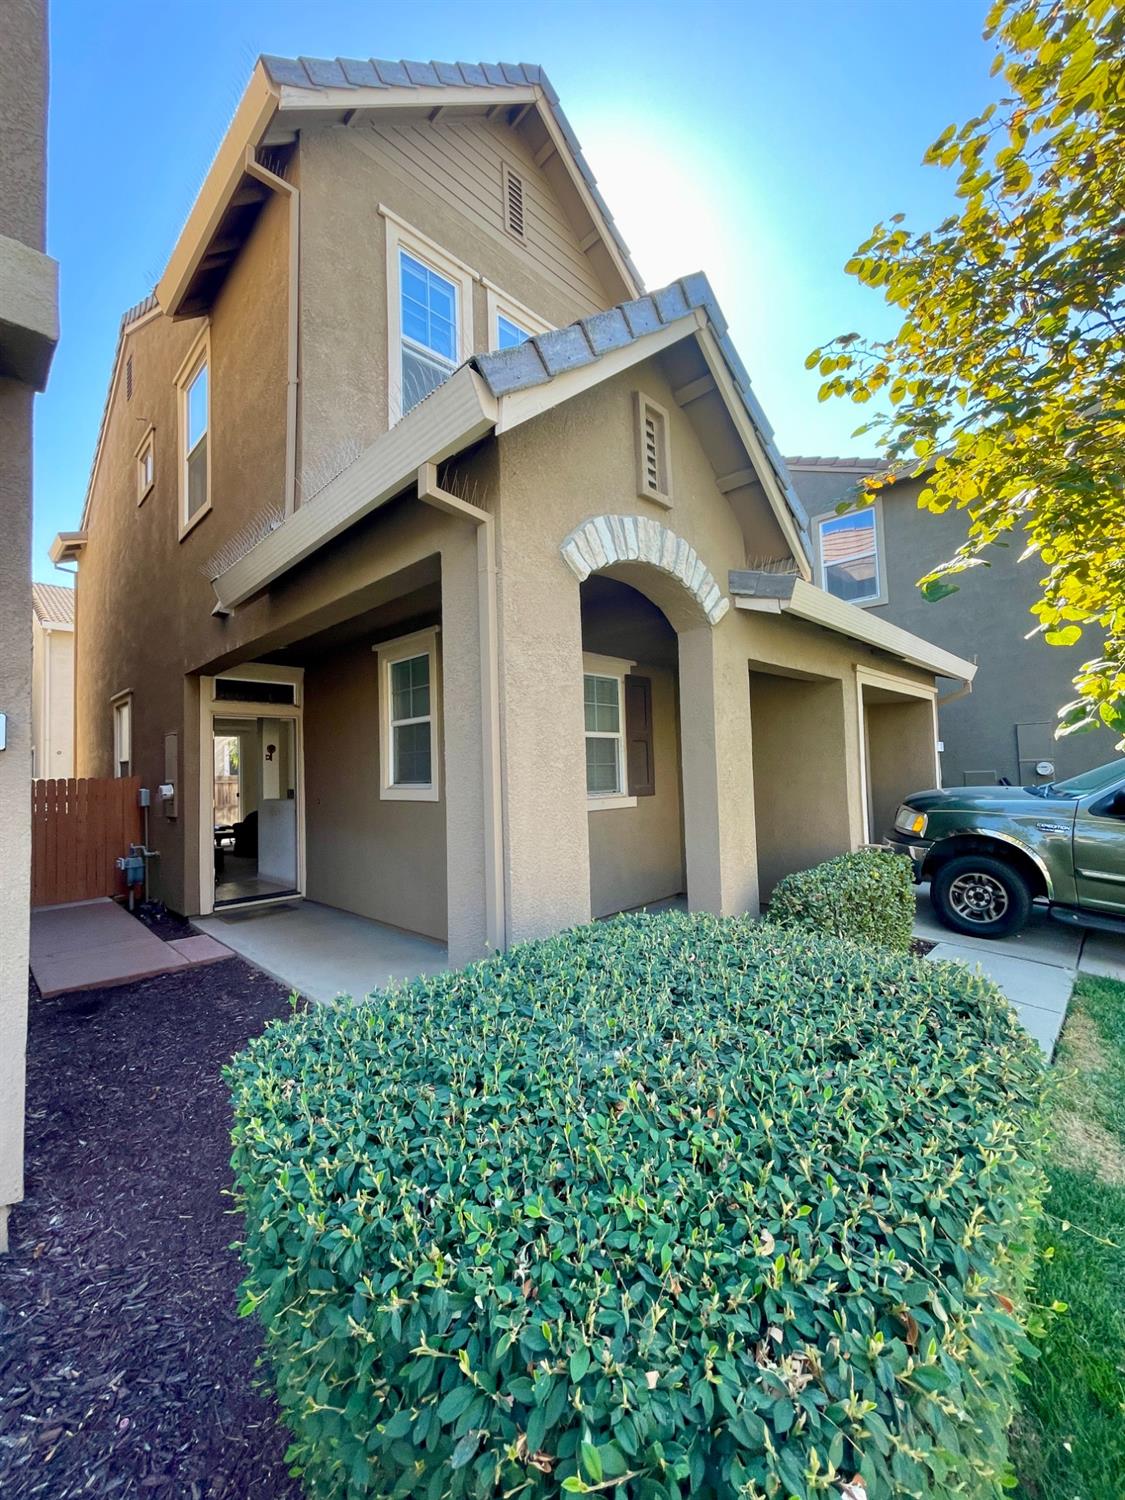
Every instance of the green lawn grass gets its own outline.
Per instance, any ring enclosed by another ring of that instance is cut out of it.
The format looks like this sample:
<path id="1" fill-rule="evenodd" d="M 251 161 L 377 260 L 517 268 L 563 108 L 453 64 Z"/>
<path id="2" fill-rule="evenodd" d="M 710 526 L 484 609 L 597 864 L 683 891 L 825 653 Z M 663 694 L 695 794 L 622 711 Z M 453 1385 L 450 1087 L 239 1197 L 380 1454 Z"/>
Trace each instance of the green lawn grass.
<path id="1" fill-rule="evenodd" d="M 1067 1311 L 1048 1316 L 1037 1362 L 1029 1363 L 1022 1411 L 1013 1430 L 1013 1459 L 1024 1500 L 1117 1500 L 1125 1496 L 1125 984 L 1085 976 L 1077 984 L 1055 1062 L 1062 1079 L 1053 1111 L 1058 1132 L 1048 1172 L 1050 1187 L 1041 1239 L 1045 1252 L 1038 1269 L 1034 1297 L 1043 1308 L 1065 1302 Z"/>

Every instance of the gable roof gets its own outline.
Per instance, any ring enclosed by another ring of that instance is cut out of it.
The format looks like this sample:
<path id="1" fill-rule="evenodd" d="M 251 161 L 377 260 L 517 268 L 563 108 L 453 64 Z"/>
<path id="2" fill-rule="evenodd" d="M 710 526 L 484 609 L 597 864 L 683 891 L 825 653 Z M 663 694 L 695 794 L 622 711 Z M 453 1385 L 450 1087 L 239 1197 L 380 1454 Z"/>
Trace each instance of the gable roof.
<path id="1" fill-rule="evenodd" d="M 307 89 L 379 89 L 464 88 L 495 90 L 521 86 L 540 89 L 546 104 L 601 215 L 606 228 L 639 290 L 645 286 L 626 244 L 601 193 L 578 140 L 560 104 L 559 97 L 541 65 L 529 63 L 479 63 L 369 59 L 285 57 L 263 54 L 260 60 L 274 84 Z"/>
<path id="2" fill-rule="evenodd" d="M 96 476 L 102 453 L 114 394 L 120 373 L 126 338 L 133 328 L 159 312 L 155 292 L 150 292 L 147 296 L 127 310 L 121 317 L 110 376 L 107 387 L 85 495 L 80 529 L 84 531 L 88 523 L 90 505 Z"/>
<path id="3" fill-rule="evenodd" d="M 750 378 L 729 334 L 728 326 L 706 275 L 698 271 L 650 293 L 545 334 L 539 335 L 510 350 L 473 356 L 469 363 L 481 374 L 493 394 L 498 397 L 546 383 L 557 375 L 594 363 L 613 351 L 628 346 L 699 309 L 705 316 L 744 408 L 759 440 L 784 501 L 808 552 L 809 548 L 808 514 L 794 487 L 785 460 L 776 446 L 773 430 L 753 390 Z"/>
<path id="4" fill-rule="evenodd" d="M 75 595 L 73 587 L 35 582 L 32 585 L 32 604 L 34 616 L 41 624 L 73 626 L 75 618 Z"/>
<path id="5" fill-rule="evenodd" d="M 675 343 L 695 338 L 715 376 L 714 390 L 732 416 L 742 418 L 737 434 L 750 456 L 751 468 L 728 477 L 738 484 L 760 482 L 768 503 L 794 551 L 797 569 L 808 569 L 809 548 L 806 513 L 792 486 L 768 424 L 728 334 L 726 323 L 706 277 L 698 272 L 640 298 L 531 339 L 513 350 L 472 356 L 319 491 L 234 561 L 227 562 L 212 580 L 220 610 L 229 611 L 247 600 L 354 524 L 415 484 L 420 466 L 443 461 L 490 434 L 507 431 L 547 407 L 577 395 L 575 377 L 591 374 L 582 390 Z M 555 399 L 517 408 L 525 392 L 537 387 Z M 724 492 L 735 487 L 717 480 Z"/>
<path id="6" fill-rule="evenodd" d="M 303 126 L 316 121 L 349 123 L 369 112 L 410 110 L 435 119 L 439 111 L 505 114 L 514 128 L 532 111 L 545 136 L 541 161 L 546 171 L 557 160 L 581 218 L 583 246 L 603 284 L 635 294 L 644 287 L 553 88 L 542 69 L 533 64 L 448 63 L 354 59 L 289 58 L 272 55 L 258 57 L 252 76 L 156 287 L 160 306 L 173 317 L 198 315 L 214 292 L 267 191 L 251 169 L 259 149 L 285 148 Z"/>

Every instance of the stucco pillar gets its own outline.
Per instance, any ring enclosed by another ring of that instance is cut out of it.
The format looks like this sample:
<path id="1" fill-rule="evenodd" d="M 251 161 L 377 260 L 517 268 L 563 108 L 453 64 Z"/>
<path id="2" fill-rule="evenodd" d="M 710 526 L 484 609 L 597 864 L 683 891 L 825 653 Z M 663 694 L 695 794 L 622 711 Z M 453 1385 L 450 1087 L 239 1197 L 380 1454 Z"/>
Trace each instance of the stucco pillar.
<path id="1" fill-rule="evenodd" d="M 487 837 L 484 738 L 487 729 L 482 691 L 481 654 L 488 648 L 482 630 L 478 573 L 483 560 L 485 531 L 466 522 L 450 526 L 441 551 L 442 622 L 441 641 L 443 696 L 444 778 L 443 789 L 446 817 L 446 861 L 449 964 L 457 966 L 484 958 L 490 947 L 486 906 L 486 843 Z"/>
<path id="2" fill-rule="evenodd" d="M 733 629 L 702 625 L 679 634 L 679 666 L 684 834 L 689 909 L 727 915 L 758 910 L 758 893 L 748 669 L 745 651 Z"/>
<path id="3" fill-rule="evenodd" d="M 0 681 L 0 712 L 6 715 L 6 747 L 0 754 L 0 869 L 5 873 L 0 886 L 0 1252 L 6 1248 L 8 1208 L 23 1199 L 24 1101 L 28 976 L 31 741 L 31 627 L 30 552 L 32 390 L 13 382 L 0 380 L 0 519 L 3 527 L 0 553 Z"/>
<path id="4" fill-rule="evenodd" d="M 502 757 L 506 796 L 504 824 L 508 943 L 538 938 L 590 920 L 590 858 L 586 801 L 581 618 L 579 585 L 559 556 L 549 555 L 543 574 L 518 563 L 501 574 L 501 654 L 500 658 Z"/>

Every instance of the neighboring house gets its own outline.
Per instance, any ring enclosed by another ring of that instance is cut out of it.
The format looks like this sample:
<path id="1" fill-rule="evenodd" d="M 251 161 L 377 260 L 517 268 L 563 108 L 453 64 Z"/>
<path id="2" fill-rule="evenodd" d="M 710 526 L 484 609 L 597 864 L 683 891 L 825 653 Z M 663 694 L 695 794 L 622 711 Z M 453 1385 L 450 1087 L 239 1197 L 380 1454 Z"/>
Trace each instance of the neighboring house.
<path id="1" fill-rule="evenodd" d="M 34 395 L 45 386 L 57 335 L 57 266 L 44 254 L 47 69 L 47 26 L 44 0 L 0 0 L 0 425 L 0 872 L 0 1150 L 0 1250 L 6 1248 L 8 1209 L 23 1198 L 23 1132 L 29 908 L 32 643 L 31 632 L 30 534 L 32 495 L 32 411 Z"/>
<path id="2" fill-rule="evenodd" d="M 752 910 L 784 872 L 865 841 L 870 796 L 882 805 L 935 774 L 935 677 L 971 678 L 972 666 L 812 586 L 806 518 L 706 279 L 697 273 L 647 295 L 548 80 L 537 67 L 262 58 L 155 292 L 124 318 L 80 531 L 58 537 L 53 556 L 78 560 L 78 774 L 137 774 L 153 791 L 154 890 L 189 915 L 300 895 L 447 942 L 450 962 L 684 891 L 694 909 Z"/>
<path id="3" fill-rule="evenodd" d="M 68 778 L 74 775 L 74 591 L 71 587 L 33 583 L 32 588 L 32 778 Z"/>
<path id="4" fill-rule="evenodd" d="M 917 507 L 924 479 L 905 478 L 881 489 L 873 505 L 852 506 L 861 477 L 886 469 L 877 459 L 798 457 L 787 460 L 794 484 L 811 516 L 816 581 L 832 594 L 979 664 L 970 693 L 961 692 L 959 684 L 943 684 L 939 703 L 942 784 L 1037 783 L 1067 777 L 1114 759 L 1116 736 L 1104 729 L 1055 739 L 1058 711 L 1077 696 L 1072 680 L 1084 661 L 1098 652 L 1090 636 L 1072 648 L 1051 647 L 1034 632 L 1038 621 L 1030 612 L 1043 570 L 1033 558 L 1021 563 L 1019 541 L 989 550 L 987 567 L 972 568 L 952 579 L 959 591 L 931 604 L 924 599 L 916 584 L 933 566 L 951 557 L 966 535 L 967 514 L 954 508 L 940 515 Z"/>

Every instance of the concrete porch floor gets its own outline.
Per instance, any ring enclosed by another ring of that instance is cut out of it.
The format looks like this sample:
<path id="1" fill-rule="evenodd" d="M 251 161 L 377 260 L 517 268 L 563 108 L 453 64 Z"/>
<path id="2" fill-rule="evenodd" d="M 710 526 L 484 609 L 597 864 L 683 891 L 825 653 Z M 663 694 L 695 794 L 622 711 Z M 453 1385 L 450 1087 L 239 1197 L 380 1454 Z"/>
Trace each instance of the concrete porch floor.
<path id="1" fill-rule="evenodd" d="M 326 1004 L 342 996 L 360 999 L 392 982 L 440 972 L 448 967 L 445 945 L 338 909 L 305 900 L 301 902 L 195 918 L 193 924 L 284 984 L 312 1000 Z"/>

